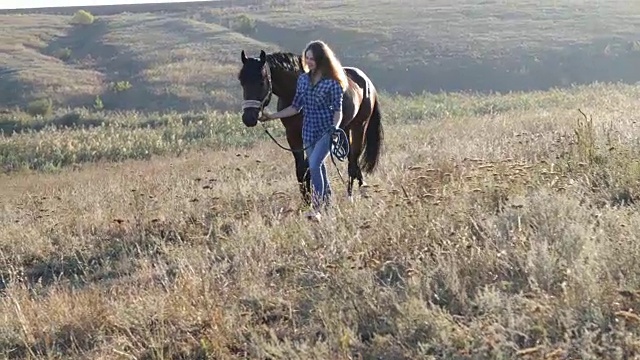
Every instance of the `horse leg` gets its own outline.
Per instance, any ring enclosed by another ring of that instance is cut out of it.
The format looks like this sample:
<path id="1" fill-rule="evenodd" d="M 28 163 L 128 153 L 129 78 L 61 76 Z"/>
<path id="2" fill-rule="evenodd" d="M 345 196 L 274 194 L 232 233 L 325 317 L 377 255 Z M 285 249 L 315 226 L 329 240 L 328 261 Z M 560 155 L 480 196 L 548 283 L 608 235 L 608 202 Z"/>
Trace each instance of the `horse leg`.
<path id="1" fill-rule="evenodd" d="M 296 171 L 296 175 L 299 187 L 300 194 L 305 205 L 310 205 L 311 201 L 310 192 L 311 194 L 310 185 L 311 187 L 310 181 L 308 160 L 302 152 L 297 152 L 297 151 L 293 153 L 295 163 Z"/>
<path id="2" fill-rule="evenodd" d="M 381 152 L 384 135 L 383 127 L 381 121 L 381 113 L 377 97 L 369 100 L 371 107 L 367 107 L 367 112 L 362 114 L 361 128 L 358 134 L 361 137 L 356 140 L 360 147 L 360 152 L 364 151 L 362 163 L 358 163 L 357 170 L 357 177 L 359 181 L 359 187 L 362 188 L 365 184 L 363 177 L 362 172 L 371 173 L 376 169 Z M 358 160 L 361 154 L 358 153 Z"/>
<path id="3" fill-rule="evenodd" d="M 353 121 L 350 127 L 350 145 L 348 161 L 348 178 L 349 176 L 347 194 L 350 200 L 353 201 L 353 184 L 355 180 L 357 180 L 360 188 L 363 184 L 363 178 L 359 163 L 359 159 L 363 150 L 364 128 L 365 127 L 362 121 Z"/>
<path id="4" fill-rule="evenodd" d="M 285 128 L 287 141 L 290 147 L 293 151 L 295 166 L 296 177 L 299 185 L 299 189 L 303 201 L 305 205 L 309 205 L 311 202 L 311 190 L 310 177 L 308 171 L 309 166 L 303 150 L 303 143 L 301 133 L 301 120 L 300 115 L 296 115 L 289 118 L 283 118 L 281 121 Z"/>

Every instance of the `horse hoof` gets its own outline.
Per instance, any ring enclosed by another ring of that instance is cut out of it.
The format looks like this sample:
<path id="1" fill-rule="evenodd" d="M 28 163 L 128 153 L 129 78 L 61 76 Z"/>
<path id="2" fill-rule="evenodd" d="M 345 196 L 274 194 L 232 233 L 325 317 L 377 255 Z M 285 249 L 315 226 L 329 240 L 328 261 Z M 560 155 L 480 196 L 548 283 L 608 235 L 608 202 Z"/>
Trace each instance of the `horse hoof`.
<path id="1" fill-rule="evenodd" d="M 353 195 L 351 195 L 347 194 L 347 198 L 348 202 L 352 203 L 354 202 L 354 198 Z"/>

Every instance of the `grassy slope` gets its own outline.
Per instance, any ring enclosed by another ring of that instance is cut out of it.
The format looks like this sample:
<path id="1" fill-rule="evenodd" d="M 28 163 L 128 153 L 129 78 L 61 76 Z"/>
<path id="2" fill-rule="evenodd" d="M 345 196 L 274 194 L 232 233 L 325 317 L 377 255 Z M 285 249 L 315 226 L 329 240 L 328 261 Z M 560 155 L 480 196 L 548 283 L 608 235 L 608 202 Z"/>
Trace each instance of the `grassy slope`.
<path id="1" fill-rule="evenodd" d="M 637 38 L 633 30 L 638 25 L 637 4 L 620 0 L 596 3 L 560 1 L 533 2 L 469 1 L 463 2 L 411 2 L 399 7 L 388 1 L 363 2 L 359 1 L 291 1 L 248 7 L 183 7 L 180 12 L 119 14 L 100 16 L 98 23 L 88 29 L 77 29 L 65 25 L 70 15 L 2 15 L 2 44 L 12 51 L 2 54 L 3 67 L 22 69 L 19 75 L 0 78 L 4 104 L 20 103 L 41 96 L 51 96 L 60 103 L 72 106 L 91 106 L 96 95 L 102 94 L 106 108 L 158 110 L 170 109 L 183 110 L 211 107 L 223 110 L 236 109 L 240 90 L 235 78 L 240 48 L 256 54 L 260 48 L 298 51 L 309 41 L 316 38 L 329 39 L 346 63 L 359 65 L 369 72 L 382 90 L 402 92 L 445 89 L 498 90 L 538 89 L 597 80 L 637 80 Z M 243 12 L 258 21 L 258 32 L 249 38 L 225 28 L 227 17 Z M 108 90 L 111 81 L 127 80 L 134 85 L 131 91 L 115 94 Z M 63 48 L 71 48 L 71 59 L 63 63 L 55 55 Z M 13 90 L 27 88 L 24 97 Z"/>
<path id="2" fill-rule="evenodd" d="M 486 96 L 454 94 L 383 97 L 387 150 L 379 172 L 367 179 L 372 186 L 352 205 L 343 200 L 344 188 L 331 165 L 332 179 L 338 198 L 336 211 L 322 228 L 302 221 L 290 155 L 277 148 L 259 129 L 244 129 L 236 113 L 201 112 L 164 114 L 72 112 L 63 111 L 40 119 L 17 113 L 2 115 L 1 129 L 22 131 L 0 139 L 0 184 L 0 357 L 17 358 L 197 358 L 347 358 L 360 354 L 366 357 L 471 359 L 476 358 L 634 358 L 638 351 L 640 293 L 639 252 L 637 108 L 640 104 L 640 88 L 627 85 L 594 85 L 563 90 Z M 120 78 L 114 71 L 77 70 L 110 66 L 135 70 L 133 92 L 156 102 L 192 100 L 208 91 L 234 91 L 193 85 L 200 74 L 226 70 L 238 50 L 217 51 L 216 43 L 198 39 L 202 32 L 226 42 L 234 36 L 243 48 L 259 47 L 258 41 L 225 32 L 216 23 L 221 14 L 211 12 L 192 17 L 145 14 L 105 16 L 97 28 L 53 45 L 72 45 L 79 35 L 96 39 L 102 54 L 119 53 L 116 60 L 57 66 L 74 74 L 95 74 L 107 84 Z M 30 59 L 52 40 L 25 32 L 10 41 L 33 44 L 10 49 Z M 62 33 L 65 25 L 50 15 L 39 17 L 44 34 Z M 354 21 L 333 16 L 326 9 L 317 9 L 312 24 L 331 19 L 347 29 Z M 168 55 L 162 48 L 186 38 L 192 40 Z M 121 94 L 104 100 L 126 104 L 137 101 Z M 577 107 L 593 117 L 593 125 L 581 121 Z M 32 67 L 18 76 L 39 82 Z M 50 68 L 55 61 L 43 56 L 39 68 Z M 292 22 L 308 39 L 318 35 Z M 289 11 L 302 11 L 307 4 L 288 4 Z M 634 20 L 618 18 L 619 30 Z M 92 54 L 96 50 L 90 46 L 74 52 Z M 162 24 L 185 30 L 180 36 Z M 211 52 L 220 62 L 206 62 Z"/>
<path id="3" fill-rule="evenodd" d="M 86 94 L 95 94 L 100 92 L 103 74 L 91 69 L 79 69 L 69 66 L 54 56 L 47 54 L 46 49 L 49 43 L 59 36 L 64 36 L 68 28 L 67 18 L 53 15 L 35 15 L 17 16 L 0 16 L 0 21 L 3 25 L 0 33 L 0 67 L 19 71 L 14 74 L 0 77 L 0 90 L 3 104 L 21 104 L 23 99 L 30 99 L 49 95 L 69 99 L 80 97 Z"/>
<path id="4" fill-rule="evenodd" d="M 360 1 L 328 1 L 319 6 L 313 2 L 305 2 L 277 13 L 266 11 L 256 16 L 264 20 L 264 28 L 273 25 L 308 31 L 304 39 L 296 40 L 289 36 L 278 44 L 285 46 L 296 42 L 295 49 L 302 48 L 305 41 L 314 38 L 331 39 L 339 54 L 349 62 L 359 64 L 374 74 L 373 78 L 388 90 L 401 92 L 442 89 L 448 91 L 471 89 L 501 91 L 538 89 L 597 80 L 639 80 L 632 69 L 638 65 L 636 53 L 639 49 L 635 29 L 640 21 L 636 15 L 640 5 L 622 1 L 600 2 L 546 0 L 542 1 L 464 1 L 460 2 L 436 1 L 409 1 L 398 7 L 393 1 L 364 2 Z M 282 38 L 288 32 L 278 29 L 258 38 L 263 39 Z"/>
<path id="5" fill-rule="evenodd" d="M 83 131 L 55 130 L 12 136 L 13 149 L 42 149 L 38 160 L 79 153 L 85 145 L 96 151 L 134 151 L 138 139 L 149 139 L 143 150 L 165 145 L 165 154 L 142 161 L 110 162 L 52 174 L 21 172 L 3 176 L 0 242 L 0 292 L 0 345 L 12 358 L 123 358 L 128 354 L 141 359 L 210 356 L 220 358 L 345 358 L 357 354 L 387 358 L 414 358 L 427 355 L 451 359 L 492 358 L 567 358 L 631 358 L 637 351 L 640 274 L 637 267 L 639 219 L 635 202 L 639 177 L 636 110 L 640 100 L 638 87 L 601 85 L 563 91 L 483 97 L 456 95 L 385 99 L 386 154 L 380 171 L 369 179 L 368 197 L 358 197 L 355 206 L 343 200 L 344 186 L 330 169 L 337 196 L 337 211 L 321 227 L 306 223 L 297 214 L 299 203 L 289 156 L 267 140 L 245 148 L 248 134 L 259 140 L 259 131 L 236 132 L 237 118 L 222 126 L 228 133 L 212 143 L 218 151 L 178 143 L 198 136 L 197 126 L 175 123 L 154 129 L 104 128 Z M 593 116 L 593 126 L 581 122 L 576 106 Z"/>

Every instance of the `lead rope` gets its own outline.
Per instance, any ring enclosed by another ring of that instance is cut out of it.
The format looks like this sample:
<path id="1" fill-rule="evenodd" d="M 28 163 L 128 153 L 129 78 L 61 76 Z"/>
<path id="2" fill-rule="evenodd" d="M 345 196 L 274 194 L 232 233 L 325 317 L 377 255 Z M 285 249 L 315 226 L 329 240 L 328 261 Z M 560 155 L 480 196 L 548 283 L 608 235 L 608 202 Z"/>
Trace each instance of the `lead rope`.
<path id="1" fill-rule="evenodd" d="M 335 159 L 343 163 L 347 158 L 349 153 L 349 141 L 346 133 L 342 128 L 338 128 L 332 131 L 331 151 L 330 152 L 332 162 L 336 169 L 341 180 L 346 184 L 346 183 L 335 161 Z M 310 148 L 313 144 L 301 149 L 293 149 L 282 146 L 269 132 L 264 122 L 259 122 L 263 125 L 265 133 L 273 140 L 275 144 L 284 150 L 292 152 L 303 152 Z"/>
<path id="2" fill-rule="evenodd" d="M 343 183 L 347 184 L 346 183 L 334 159 L 338 159 L 338 161 L 343 162 L 347 159 L 349 152 L 349 143 L 347 135 L 345 131 L 341 128 L 337 128 L 332 135 L 338 135 L 336 136 L 332 136 L 331 151 L 331 159 L 333 164 L 337 171 L 339 176 Z"/>

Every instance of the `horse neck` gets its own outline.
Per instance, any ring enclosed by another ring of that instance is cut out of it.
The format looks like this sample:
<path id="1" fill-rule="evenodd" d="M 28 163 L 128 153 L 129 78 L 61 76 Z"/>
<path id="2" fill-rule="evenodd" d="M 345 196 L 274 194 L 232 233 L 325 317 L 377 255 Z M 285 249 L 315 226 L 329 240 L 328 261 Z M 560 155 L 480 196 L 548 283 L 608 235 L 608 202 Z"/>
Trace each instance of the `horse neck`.
<path id="1" fill-rule="evenodd" d="M 287 101 L 292 101 L 295 95 L 297 80 L 299 73 L 284 70 L 280 69 L 275 69 L 271 68 L 271 74 L 273 89 L 273 93 L 280 98 Z"/>

